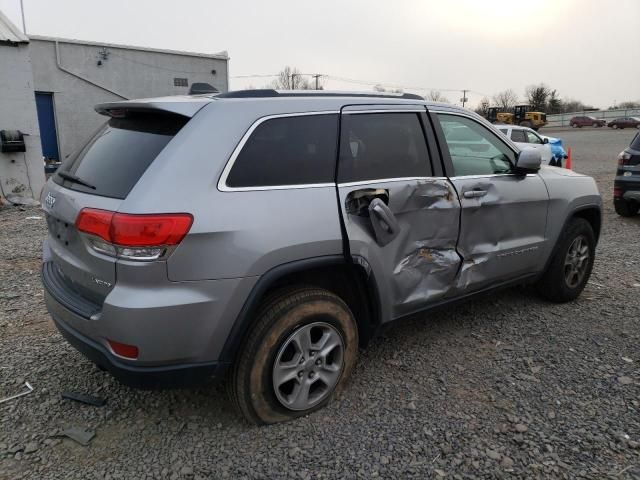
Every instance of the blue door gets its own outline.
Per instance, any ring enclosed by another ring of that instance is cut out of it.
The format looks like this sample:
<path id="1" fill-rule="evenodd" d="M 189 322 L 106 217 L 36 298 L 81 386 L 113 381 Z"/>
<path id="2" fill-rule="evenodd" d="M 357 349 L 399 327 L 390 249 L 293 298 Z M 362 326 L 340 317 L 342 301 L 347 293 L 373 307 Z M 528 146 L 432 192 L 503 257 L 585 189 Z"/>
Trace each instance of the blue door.
<path id="1" fill-rule="evenodd" d="M 59 155 L 57 135 L 55 118 L 53 100 L 53 93 L 37 92 L 35 94 L 38 120 L 42 146 L 43 156 L 49 159 L 59 160 Z"/>

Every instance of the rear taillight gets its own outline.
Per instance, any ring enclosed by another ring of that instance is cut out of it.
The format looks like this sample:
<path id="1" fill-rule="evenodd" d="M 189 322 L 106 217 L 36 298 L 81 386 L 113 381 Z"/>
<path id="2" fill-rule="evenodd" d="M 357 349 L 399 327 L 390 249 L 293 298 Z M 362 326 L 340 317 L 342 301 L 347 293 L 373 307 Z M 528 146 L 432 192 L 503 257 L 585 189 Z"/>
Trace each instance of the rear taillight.
<path id="1" fill-rule="evenodd" d="M 614 186 L 613 193 L 613 197 L 616 198 L 621 198 L 623 195 L 623 189 L 620 187 Z"/>
<path id="2" fill-rule="evenodd" d="M 163 256 L 169 248 L 179 244 L 189 231 L 193 221 L 192 215 L 184 213 L 170 214 L 127 214 L 89 208 L 84 208 L 76 219 L 76 226 L 79 231 L 90 235 L 89 239 L 92 247 L 99 252 L 123 258 L 138 260 L 154 260 Z"/>
<path id="3" fill-rule="evenodd" d="M 631 160 L 632 155 L 626 151 L 622 151 L 618 156 L 618 165 L 628 165 L 630 160 Z"/>

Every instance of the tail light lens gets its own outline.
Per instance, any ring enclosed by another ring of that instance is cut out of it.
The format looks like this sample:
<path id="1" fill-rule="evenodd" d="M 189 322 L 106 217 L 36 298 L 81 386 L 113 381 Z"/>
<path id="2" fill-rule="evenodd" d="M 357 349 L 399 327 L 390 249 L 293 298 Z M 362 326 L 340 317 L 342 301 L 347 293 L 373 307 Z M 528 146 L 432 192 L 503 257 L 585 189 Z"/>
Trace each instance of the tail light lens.
<path id="1" fill-rule="evenodd" d="M 625 151 L 622 151 L 618 156 L 618 165 L 628 165 L 630 160 L 631 160 L 631 154 Z"/>
<path id="2" fill-rule="evenodd" d="M 616 198 L 621 198 L 623 195 L 623 189 L 620 187 L 614 186 L 613 193 L 613 197 Z"/>
<path id="3" fill-rule="evenodd" d="M 91 235 L 90 240 L 93 248 L 101 252 L 123 258 L 139 260 L 156 260 L 165 254 L 168 248 L 179 244 L 189 231 L 193 222 L 193 216 L 187 213 L 167 214 L 125 214 L 96 209 L 84 208 L 76 220 L 76 228 L 81 232 Z"/>

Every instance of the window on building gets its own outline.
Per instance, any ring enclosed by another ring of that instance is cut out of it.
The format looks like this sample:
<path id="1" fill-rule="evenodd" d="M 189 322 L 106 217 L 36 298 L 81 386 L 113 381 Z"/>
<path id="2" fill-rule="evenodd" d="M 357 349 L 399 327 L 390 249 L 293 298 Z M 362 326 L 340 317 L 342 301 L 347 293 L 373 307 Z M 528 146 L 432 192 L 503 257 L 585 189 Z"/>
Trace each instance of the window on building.
<path id="1" fill-rule="evenodd" d="M 226 181 L 228 187 L 254 187 L 315 184 L 322 183 L 332 183 L 334 179 L 338 124 L 338 114 L 326 114 L 275 118 L 263 122 L 255 129 L 237 157 Z"/>
<path id="2" fill-rule="evenodd" d="M 414 113 L 373 113 L 371 114 L 354 114 L 344 115 L 342 120 L 341 143 L 338 178 L 340 182 L 431 176 L 430 162 L 426 142 L 418 114 Z"/>
<path id="3" fill-rule="evenodd" d="M 183 87 L 188 87 L 188 79 L 186 78 L 181 78 L 178 77 L 174 78 L 174 86 Z"/>

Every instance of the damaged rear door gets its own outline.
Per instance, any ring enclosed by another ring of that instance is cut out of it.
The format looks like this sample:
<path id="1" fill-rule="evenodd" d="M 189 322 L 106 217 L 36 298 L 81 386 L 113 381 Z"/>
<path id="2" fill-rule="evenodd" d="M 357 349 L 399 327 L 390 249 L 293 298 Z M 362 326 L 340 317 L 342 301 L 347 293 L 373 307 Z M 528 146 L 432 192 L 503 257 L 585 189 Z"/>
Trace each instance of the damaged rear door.
<path id="1" fill-rule="evenodd" d="M 428 303 L 445 296 L 452 286 L 461 263 L 456 247 L 459 226 L 460 204 L 452 184 L 443 176 L 434 176 L 434 171 L 442 175 L 440 161 L 436 151 L 429 151 L 435 144 L 431 128 L 425 128 L 428 121 L 424 105 L 388 106 L 352 106 L 343 108 L 341 119 L 341 131 L 338 170 L 338 185 L 339 201 L 347 235 L 350 253 L 355 261 L 367 264 L 373 271 L 381 299 L 383 319 L 388 320 L 420 310 Z"/>

